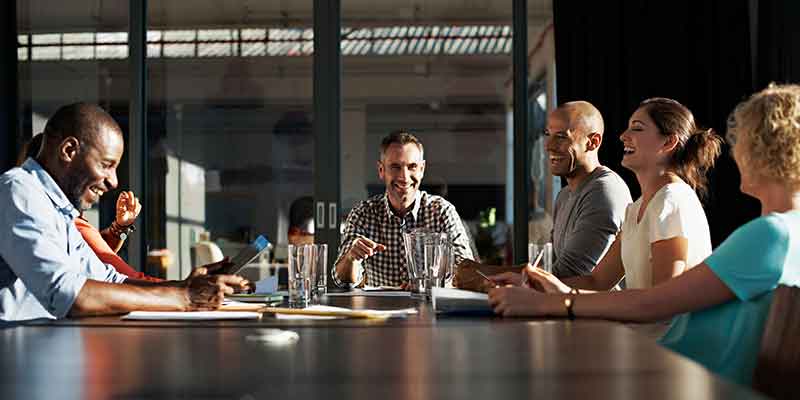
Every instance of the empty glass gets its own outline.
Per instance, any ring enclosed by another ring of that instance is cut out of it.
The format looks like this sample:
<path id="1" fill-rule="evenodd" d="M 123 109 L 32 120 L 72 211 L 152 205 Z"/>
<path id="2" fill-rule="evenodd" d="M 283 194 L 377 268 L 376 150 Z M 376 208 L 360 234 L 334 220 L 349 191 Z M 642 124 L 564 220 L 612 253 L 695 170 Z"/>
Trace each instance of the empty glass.
<path id="1" fill-rule="evenodd" d="M 407 269 L 411 293 L 425 294 L 428 278 L 428 267 L 433 261 L 432 257 L 430 263 L 426 263 L 426 245 L 436 245 L 445 243 L 449 243 L 448 235 L 444 233 L 440 233 L 432 232 L 423 228 L 415 228 L 403 233 L 406 256 Z M 436 256 L 432 252 L 431 257 Z"/>
<path id="2" fill-rule="evenodd" d="M 292 245 L 288 245 L 288 281 L 289 303 L 290 307 L 302 308 L 306 307 L 309 303 L 311 299 L 311 284 L 316 258 L 314 245 L 302 245 L 298 246 Z"/>
<path id="3" fill-rule="evenodd" d="M 543 244 L 537 243 L 528 243 L 528 262 L 532 264 L 534 263 L 541 252 L 543 252 L 541 259 L 538 264 L 539 268 L 551 273 L 552 273 L 552 262 L 553 252 L 552 243 L 547 242 Z"/>
<path id="4" fill-rule="evenodd" d="M 294 307 L 306 307 L 309 303 L 318 304 L 327 291 L 327 244 L 305 244 L 303 245 L 288 245 L 289 270 L 288 268 L 289 304 Z"/>
<path id="5" fill-rule="evenodd" d="M 322 298 L 327 292 L 327 256 L 328 248 L 327 244 L 317 244 L 313 245 L 309 245 L 314 247 L 315 258 L 314 267 L 311 280 L 312 284 L 312 296 L 311 301 L 315 304 L 319 304 Z"/>
<path id="6" fill-rule="evenodd" d="M 452 276 L 453 267 L 452 262 L 453 257 L 452 246 L 449 242 L 442 242 L 437 244 L 425 244 L 424 251 L 426 279 L 426 294 L 429 295 L 432 287 L 444 287 L 446 283 Z"/>

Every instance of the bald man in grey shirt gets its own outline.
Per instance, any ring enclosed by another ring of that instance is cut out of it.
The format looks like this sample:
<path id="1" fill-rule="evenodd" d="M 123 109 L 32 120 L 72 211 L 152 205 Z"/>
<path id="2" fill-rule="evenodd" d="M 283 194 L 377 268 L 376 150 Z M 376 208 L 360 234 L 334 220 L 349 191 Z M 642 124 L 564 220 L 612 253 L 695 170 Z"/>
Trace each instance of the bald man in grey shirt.
<path id="1" fill-rule="evenodd" d="M 552 238 L 554 249 L 553 274 L 562 279 L 573 276 L 589 274 L 609 249 L 621 227 L 627 205 L 632 201 L 628 187 L 616 173 L 600 164 L 598 153 L 603 138 L 604 124 L 601 114 L 592 104 L 584 101 L 564 103 L 548 115 L 544 146 L 548 156 L 551 174 L 565 178 L 567 185 L 559 192 L 555 205 Z M 515 269 L 519 271 L 520 266 L 504 267 L 489 266 L 470 263 L 460 266 L 454 284 L 461 288 L 486 291 L 492 286 L 488 283 L 469 270 L 477 268 L 489 274 Z"/>
<path id="2" fill-rule="evenodd" d="M 612 244 L 624 218 L 626 206 L 631 202 L 631 195 L 625 182 L 613 171 L 603 166 L 599 166 L 582 182 L 574 190 L 569 186 L 564 187 L 558 194 L 555 205 L 552 238 L 554 250 L 553 274 L 561 279 L 573 276 L 590 274 L 592 270 Z"/>
<path id="3" fill-rule="evenodd" d="M 562 104 L 548 116 L 544 145 L 549 157 L 551 173 L 566 179 L 567 185 L 557 195 L 554 213 L 554 227 L 552 236 L 554 249 L 553 273 L 561 279 L 573 276 L 589 274 L 607 251 L 621 227 L 627 205 L 632 201 L 628 187 L 618 175 L 599 163 L 598 152 L 603 139 L 604 125 L 601 113 L 591 104 L 583 100 Z"/>

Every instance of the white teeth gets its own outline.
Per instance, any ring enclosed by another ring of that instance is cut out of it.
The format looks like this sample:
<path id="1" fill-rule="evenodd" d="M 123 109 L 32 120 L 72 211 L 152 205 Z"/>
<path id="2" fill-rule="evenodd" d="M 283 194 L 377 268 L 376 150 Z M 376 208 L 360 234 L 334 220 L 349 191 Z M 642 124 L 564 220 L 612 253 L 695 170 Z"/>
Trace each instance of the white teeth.
<path id="1" fill-rule="evenodd" d="M 635 151 L 635 149 L 630 147 L 625 146 L 623 149 L 623 152 L 627 154 L 634 153 Z"/>

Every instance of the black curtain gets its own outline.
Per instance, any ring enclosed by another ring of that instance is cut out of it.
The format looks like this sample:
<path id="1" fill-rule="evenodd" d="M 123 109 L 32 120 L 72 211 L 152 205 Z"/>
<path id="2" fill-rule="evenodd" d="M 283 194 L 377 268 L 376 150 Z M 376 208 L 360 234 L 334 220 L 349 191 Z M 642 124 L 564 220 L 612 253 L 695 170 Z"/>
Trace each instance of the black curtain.
<path id="1" fill-rule="evenodd" d="M 756 51 L 758 87 L 763 88 L 771 82 L 782 83 L 800 83 L 800 1 L 793 0 L 758 1 L 754 3 L 753 11 L 757 14 L 757 46 Z"/>
<path id="2" fill-rule="evenodd" d="M 3 21 L 0 25 L 0 75 L 0 124 L 0 174 L 15 166 L 22 140 L 19 136 L 17 123 L 18 117 L 17 106 L 18 102 L 17 71 L 17 25 L 16 1 L 5 1 L 0 6 L 0 13 Z"/>
<path id="3" fill-rule="evenodd" d="M 600 156 L 602 162 L 622 175 L 636 199 L 641 192 L 633 174 L 621 167 L 622 147 L 618 137 L 627 125 L 628 119 L 641 100 L 656 96 L 673 98 L 686 105 L 694 114 L 699 125 L 713 128 L 724 137 L 727 117 L 736 104 L 754 91 L 750 45 L 750 26 L 747 0 L 692 1 L 688 0 L 658 1 L 613 1 L 591 2 L 576 0 L 553 0 L 556 54 L 557 98 L 559 103 L 574 100 L 587 100 L 597 106 L 604 116 L 606 129 Z M 740 225 L 758 216 L 760 207 L 755 200 L 739 192 L 739 175 L 727 149 L 710 175 L 710 195 L 704 202 L 711 229 L 712 241 L 715 247 Z"/>

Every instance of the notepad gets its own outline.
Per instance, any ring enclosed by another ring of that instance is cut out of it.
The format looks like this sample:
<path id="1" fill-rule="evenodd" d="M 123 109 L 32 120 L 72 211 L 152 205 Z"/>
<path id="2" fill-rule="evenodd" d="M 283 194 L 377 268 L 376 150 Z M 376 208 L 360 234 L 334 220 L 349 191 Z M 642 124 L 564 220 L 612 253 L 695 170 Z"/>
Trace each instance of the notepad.
<path id="1" fill-rule="evenodd" d="M 135 311 L 121 317 L 122 320 L 179 320 L 199 321 L 200 320 L 229 320 L 258 319 L 261 317 L 261 313 L 253 311 L 195 311 L 183 312 L 153 311 Z"/>
<path id="2" fill-rule="evenodd" d="M 438 313 L 461 314 L 493 314 L 493 310 L 488 303 L 488 294 L 451 288 L 432 288 L 432 303 L 434 310 Z"/>

